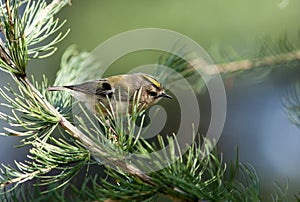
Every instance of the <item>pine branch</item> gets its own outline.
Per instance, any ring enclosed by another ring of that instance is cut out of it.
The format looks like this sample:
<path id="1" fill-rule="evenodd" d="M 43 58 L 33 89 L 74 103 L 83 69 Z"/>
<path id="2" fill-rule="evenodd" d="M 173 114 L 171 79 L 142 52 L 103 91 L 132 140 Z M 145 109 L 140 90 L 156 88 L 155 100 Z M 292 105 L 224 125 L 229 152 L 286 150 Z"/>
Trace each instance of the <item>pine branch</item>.
<path id="1" fill-rule="evenodd" d="M 210 66 L 203 66 L 201 61 L 197 60 L 191 61 L 191 65 L 193 65 L 200 66 L 202 71 L 206 74 L 209 75 L 220 74 L 218 73 L 224 74 L 231 73 L 239 71 L 243 71 L 252 69 L 257 68 L 271 68 L 276 65 L 283 64 L 291 62 L 300 60 L 300 51 L 292 51 L 294 52 L 285 53 L 277 55 L 263 57 L 252 60 L 247 60 L 235 61 L 222 64 L 216 64 L 216 66 L 217 70 L 215 72 L 215 69 Z"/>
<path id="2" fill-rule="evenodd" d="M 38 110 L 42 109 L 54 118 L 52 120 L 57 120 L 60 125 L 74 138 L 79 140 L 91 153 L 106 159 L 106 161 L 133 174 L 138 176 L 145 181 L 151 183 L 150 178 L 134 167 L 121 162 L 116 158 L 109 157 L 105 151 L 73 125 L 50 104 L 29 80 L 26 75 L 25 70 L 27 62 L 27 46 L 31 44 L 35 44 L 35 42 L 39 42 L 46 37 L 39 37 L 43 32 L 44 23 L 48 23 L 48 20 L 52 20 L 52 17 L 55 12 L 54 11 L 48 15 L 44 15 L 43 11 L 50 11 L 60 2 L 60 6 L 63 6 L 65 1 L 56 1 L 46 7 L 40 3 L 40 6 L 35 6 L 31 1 L 27 1 L 27 6 L 32 4 L 34 8 L 39 9 L 38 11 L 30 10 L 24 14 L 24 19 L 32 19 L 29 24 L 25 29 L 19 29 L 19 27 L 14 25 L 12 21 L 17 22 L 21 25 L 22 24 L 17 14 L 12 16 L 9 3 L 6 0 L 6 13 L 8 14 L 8 18 L 4 18 L 5 30 L 6 30 L 5 34 L 8 44 L 9 49 L 6 49 L 5 44 L 2 44 L 3 53 L 7 58 L 11 58 L 12 63 L 4 57 L 1 58 L 3 70 L 12 73 L 11 75 L 19 85 L 23 92 L 26 92 L 32 101 L 30 106 L 35 107 L 36 104 Z M 15 33 L 21 34 L 22 43 L 15 43 Z M 18 177 L 3 183 L 2 186 L 7 183 L 15 182 L 25 177 Z M 34 51 L 47 50 L 48 45 L 35 48 Z M 19 125 L 24 126 L 24 122 L 15 115 L 16 119 L 14 119 Z M 22 110 L 24 104 L 18 101 L 14 104 Z M 23 133 L 7 129 L 15 134 L 23 135 Z M 24 176 L 26 177 L 37 174 L 39 172 L 32 172 L 31 174 L 28 174 Z M 16 14 L 18 10 L 18 6 L 14 5 L 13 9 Z M 51 34 L 57 30 L 55 29 L 49 32 L 46 31 L 46 35 Z M 6 97 L 9 102 L 13 101 L 3 93 L 1 94 Z M 36 115 L 29 112 L 29 116 Z M 14 57 L 14 52 L 19 57 Z M 25 38 L 28 44 L 24 43 Z M 30 30 L 31 31 L 26 33 L 26 30 Z M 25 50 L 25 53 L 21 51 L 19 50 Z M 7 117 L 1 116 L 5 119 Z"/>
<path id="3" fill-rule="evenodd" d="M 254 59 L 238 60 L 230 62 L 216 64 L 214 65 L 208 65 L 206 61 L 205 61 L 200 58 L 191 59 L 190 61 L 185 61 L 176 55 L 172 55 L 168 57 L 162 62 L 161 60 L 159 64 L 167 66 L 173 68 L 180 73 L 185 77 L 188 77 L 196 73 L 195 68 L 199 69 L 203 73 L 208 76 L 212 76 L 216 74 L 231 74 L 237 72 L 241 72 L 245 73 L 248 70 L 260 68 L 275 68 L 273 67 L 280 64 L 284 64 L 300 60 L 300 52 L 298 49 L 297 51 L 293 51 L 285 53 L 274 55 L 261 57 Z M 163 79 L 168 76 L 163 75 Z M 155 73 L 159 75 L 158 76 L 162 77 L 159 73 Z"/>
<path id="4" fill-rule="evenodd" d="M 260 75 L 255 75 L 256 77 L 263 78 L 268 75 L 277 68 L 289 64 L 298 64 L 300 60 L 300 51 L 290 43 L 286 36 L 284 36 L 278 40 L 274 41 L 269 38 L 265 40 L 269 42 L 262 41 L 262 44 L 259 44 L 258 50 L 256 51 L 254 56 L 246 56 L 250 59 L 242 59 L 244 58 L 232 49 L 222 49 L 218 47 L 214 48 L 210 51 L 210 54 L 215 63 L 213 64 L 200 57 L 194 57 L 192 52 L 190 53 L 186 52 L 182 49 L 174 50 L 174 54 L 169 55 L 166 57 L 161 57 L 159 60 L 158 65 L 166 66 L 176 71 L 175 72 L 164 70 L 160 70 L 164 68 L 158 67 L 155 76 L 161 81 L 168 86 L 172 86 L 172 84 L 183 77 L 188 80 L 192 81 L 191 85 L 196 92 L 202 92 L 206 90 L 206 85 L 202 77 L 206 77 L 207 79 L 212 78 L 216 75 L 220 75 L 224 78 L 238 76 L 242 77 L 250 73 L 259 71 Z M 190 61 L 186 61 L 178 55 L 185 55 Z M 199 75 L 199 70 L 202 75 Z"/>
<path id="5" fill-rule="evenodd" d="M 32 179 L 38 175 L 44 174 L 50 172 L 53 168 L 49 167 L 51 168 L 43 168 L 39 170 L 35 171 L 31 173 L 26 173 L 18 177 L 7 181 L 1 184 L 0 183 L 0 188 L 3 188 L 11 184 L 16 184 L 14 183 L 20 184 L 18 183 L 23 183 L 31 179 Z"/>

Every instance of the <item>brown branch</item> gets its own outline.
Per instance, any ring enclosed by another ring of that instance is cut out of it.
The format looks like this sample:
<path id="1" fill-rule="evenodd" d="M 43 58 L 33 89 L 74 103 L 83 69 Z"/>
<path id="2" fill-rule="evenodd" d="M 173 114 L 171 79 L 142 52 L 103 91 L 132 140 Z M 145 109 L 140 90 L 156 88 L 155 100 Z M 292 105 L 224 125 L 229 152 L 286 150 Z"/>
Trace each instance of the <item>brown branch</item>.
<path id="1" fill-rule="evenodd" d="M 207 65 L 207 63 L 206 62 L 201 60 L 202 59 L 195 59 L 189 62 L 192 66 L 198 66 L 204 73 L 208 75 L 232 73 L 234 72 L 248 70 L 253 68 L 268 67 L 272 65 L 275 65 L 282 64 L 298 60 L 300 60 L 300 51 L 296 51 L 294 52 L 290 52 L 281 54 L 274 56 L 268 56 L 259 58 L 252 60 L 243 60 L 226 63 L 222 64 L 217 64 L 213 66 L 217 67 L 215 68 L 211 65 Z"/>
<path id="2" fill-rule="evenodd" d="M 14 29 L 13 26 L 14 28 L 14 23 L 13 23 L 11 11 L 10 7 L 9 2 L 8 0 L 5 0 L 6 10 L 8 16 L 8 20 L 11 27 L 10 31 L 11 30 L 13 33 Z M 14 34 L 11 35 L 14 36 Z"/>

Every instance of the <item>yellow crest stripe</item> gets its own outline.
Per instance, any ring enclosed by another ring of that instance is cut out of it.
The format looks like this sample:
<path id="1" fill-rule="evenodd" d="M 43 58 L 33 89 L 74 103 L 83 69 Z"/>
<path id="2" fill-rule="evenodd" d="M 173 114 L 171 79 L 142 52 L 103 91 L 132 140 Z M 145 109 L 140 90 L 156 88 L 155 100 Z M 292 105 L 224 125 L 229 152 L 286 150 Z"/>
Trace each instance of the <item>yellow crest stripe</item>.
<path id="1" fill-rule="evenodd" d="M 161 88 L 161 85 L 158 81 L 151 77 L 150 76 L 144 75 L 144 79 L 145 78 L 154 85 L 158 88 Z"/>

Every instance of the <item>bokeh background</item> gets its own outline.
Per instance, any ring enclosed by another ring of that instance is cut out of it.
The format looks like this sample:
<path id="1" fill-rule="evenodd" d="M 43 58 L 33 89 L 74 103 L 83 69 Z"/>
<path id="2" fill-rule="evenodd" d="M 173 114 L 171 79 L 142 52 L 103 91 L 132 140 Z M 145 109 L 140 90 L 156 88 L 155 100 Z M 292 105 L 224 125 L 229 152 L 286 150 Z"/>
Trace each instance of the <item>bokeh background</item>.
<path id="1" fill-rule="evenodd" d="M 73 0 L 72 5 L 63 9 L 59 14 L 60 19 L 68 19 L 64 29 L 71 28 L 71 32 L 63 42 L 58 45 L 58 51 L 52 56 L 46 59 L 30 61 L 28 70 L 28 74 L 33 74 L 37 80 L 41 80 L 44 73 L 49 79 L 50 83 L 54 81 L 56 72 L 59 68 L 60 58 L 65 49 L 73 43 L 81 50 L 91 51 L 100 43 L 113 36 L 122 32 L 140 28 L 162 28 L 174 30 L 188 36 L 197 42 L 209 53 L 212 47 L 231 48 L 244 57 L 255 54 L 254 52 L 260 44 L 260 39 L 266 36 L 276 40 L 285 34 L 292 44 L 300 48 L 300 0 L 226 0 L 214 0 L 210 1 L 196 0 L 179 1 L 169 0 L 144 1 L 134 0 L 123 1 L 119 0 L 89 0 L 83 1 Z M 228 161 L 235 158 L 235 149 L 238 145 L 240 161 L 248 162 L 256 168 L 261 183 L 262 201 L 271 201 L 270 195 L 274 188 L 274 181 L 284 186 L 288 183 L 289 187 L 290 201 L 296 200 L 292 196 L 300 191 L 300 132 L 298 128 L 291 124 L 283 108 L 282 97 L 284 93 L 299 77 L 300 69 L 298 65 L 298 68 L 279 68 L 263 80 L 255 79 L 256 75 L 245 77 L 236 77 L 225 81 L 228 105 L 226 121 L 224 131 L 219 142 L 219 149 L 224 155 L 224 160 Z M 20 160 L 26 156 L 26 148 L 14 150 L 13 146 L 18 144 L 18 139 L 13 137 L 0 137 L 0 162 L 13 164 L 13 160 Z M 133 55 L 123 58 L 113 64 L 111 68 L 116 73 L 124 73 L 128 68 L 159 61 L 157 55 L 150 52 L 149 54 Z M 201 107 L 202 126 L 209 123 L 203 116 L 209 112 L 209 102 L 204 97 Z M 10 81 L 6 74 L 0 73 L 0 84 L 3 85 Z M 1 131 L 5 124 L 1 122 Z"/>

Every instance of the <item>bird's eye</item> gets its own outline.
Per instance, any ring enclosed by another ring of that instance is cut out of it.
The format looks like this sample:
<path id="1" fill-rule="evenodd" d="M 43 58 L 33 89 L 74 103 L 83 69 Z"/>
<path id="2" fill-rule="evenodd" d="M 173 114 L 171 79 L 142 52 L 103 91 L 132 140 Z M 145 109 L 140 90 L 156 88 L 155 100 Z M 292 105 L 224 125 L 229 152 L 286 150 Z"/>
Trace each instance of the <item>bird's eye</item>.
<path id="1" fill-rule="evenodd" d="M 153 91 L 151 91 L 150 90 L 149 95 L 154 97 L 157 96 L 157 93 Z"/>
<path id="2" fill-rule="evenodd" d="M 112 88 L 110 84 L 106 82 L 103 82 L 102 85 L 103 89 L 106 90 L 112 90 Z"/>

